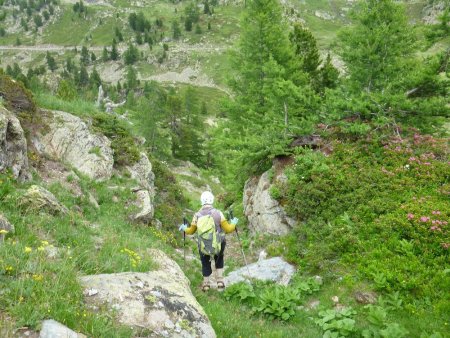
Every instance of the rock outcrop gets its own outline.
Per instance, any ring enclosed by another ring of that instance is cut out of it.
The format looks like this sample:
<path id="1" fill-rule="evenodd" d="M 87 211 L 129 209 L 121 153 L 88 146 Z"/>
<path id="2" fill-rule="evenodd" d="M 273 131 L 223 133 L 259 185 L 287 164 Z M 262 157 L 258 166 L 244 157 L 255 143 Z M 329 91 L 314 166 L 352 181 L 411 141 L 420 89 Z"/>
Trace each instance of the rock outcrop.
<path id="1" fill-rule="evenodd" d="M 136 194 L 136 201 L 135 203 L 138 208 L 138 212 L 132 215 L 131 217 L 133 221 L 147 223 L 151 221 L 154 215 L 154 207 L 152 201 L 152 197 L 149 191 L 145 189 L 136 189 L 132 191 Z"/>
<path id="2" fill-rule="evenodd" d="M 137 335 L 140 331 L 145 332 L 151 331 L 154 337 L 202 337 L 207 338 L 216 336 L 207 316 L 190 291 L 189 282 L 177 264 L 162 252 L 153 248 L 149 253 L 158 265 L 160 269 L 144 273 L 131 272 L 85 276 L 80 278 L 82 284 L 85 288 L 85 298 L 94 307 L 101 304 L 106 304 L 117 313 L 119 321 L 123 324 L 134 328 Z"/>
<path id="3" fill-rule="evenodd" d="M 85 338 L 86 336 L 82 334 L 74 332 L 74 331 L 68 328 L 62 324 L 54 320 L 45 320 L 42 324 L 42 328 L 39 335 L 39 338 Z"/>
<path id="4" fill-rule="evenodd" d="M 150 161 L 145 153 L 141 153 L 139 161 L 132 166 L 127 167 L 128 171 L 129 171 L 132 178 L 137 180 L 140 186 L 148 190 L 154 190 L 154 175 L 152 171 L 152 166 Z"/>
<path id="5" fill-rule="evenodd" d="M 32 185 L 20 199 L 20 204 L 26 207 L 28 211 L 39 211 L 43 210 L 51 214 L 64 214 L 68 212 L 68 209 L 60 203 L 52 193 L 45 189 L 41 187 L 36 185 Z"/>
<path id="6" fill-rule="evenodd" d="M 287 285 L 295 272 L 295 267 L 286 262 L 280 257 L 272 257 L 274 258 L 260 260 L 256 262 L 243 267 L 228 274 L 224 279 L 225 285 L 229 286 L 233 284 L 251 279 L 266 281 L 271 281 L 283 285 Z"/>
<path id="7" fill-rule="evenodd" d="M 0 108 L 0 172 L 10 168 L 15 179 L 26 180 L 30 178 L 27 153 L 27 143 L 24 132 L 18 119 L 14 115 L 4 108 Z"/>
<path id="8" fill-rule="evenodd" d="M 244 207 L 244 213 L 247 218 L 250 229 L 255 232 L 266 233 L 277 235 L 282 235 L 287 234 L 295 223 L 295 220 L 287 216 L 286 212 L 279 203 L 279 202 L 272 198 L 270 194 L 271 182 L 269 178 L 269 170 L 262 175 L 263 176 L 250 178 L 245 184 L 243 201 Z M 276 179 L 282 179 L 280 174 Z"/>
<path id="9" fill-rule="evenodd" d="M 127 167 L 131 177 L 137 181 L 140 187 L 132 190 L 136 195 L 136 205 L 138 208 L 138 212 L 130 217 L 135 221 L 146 223 L 150 222 L 153 218 L 154 214 L 154 207 L 153 202 L 155 194 L 154 181 L 154 174 L 152 170 L 152 166 L 146 154 L 141 153 L 140 160 L 132 166 Z"/>
<path id="10" fill-rule="evenodd" d="M 33 144 L 39 152 L 59 161 L 65 162 L 89 177 L 98 180 L 105 180 L 111 178 L 113 167 L 113 152 L 110 146 L 110 140 L 105 136 L 92 133 L 88 126 L 80 118 L 65 112 L 57 111 L 47 112 L 44 115 L 48 128 L 45 128 L 45 133 L 41 132 L 36 135 L 33 140 Z"/>

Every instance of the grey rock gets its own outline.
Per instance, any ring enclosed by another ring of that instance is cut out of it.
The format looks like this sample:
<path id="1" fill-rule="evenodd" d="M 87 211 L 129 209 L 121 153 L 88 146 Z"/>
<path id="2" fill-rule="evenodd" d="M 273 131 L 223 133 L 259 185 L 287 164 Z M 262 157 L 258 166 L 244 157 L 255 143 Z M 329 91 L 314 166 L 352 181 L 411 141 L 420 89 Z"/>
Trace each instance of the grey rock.
<path id="1" fill-rule="evenodd" d="M 43 210 L 51 214 L 60 214 L 58 213 L 66 214 L 68 211 L 68 209 L 60 203 L 52 193 L 45 189 L 41 187 L 36 185 L 32 185 L 20 199 L 20 205 L 26 206 L 28 211 L 41 211 Z"/>
<path id="2" fill-rule="evenodd" d="M 306 309 L 310 310 L 314 310 L 318 308 L 320 304 L 320 301 L 318 300 L 312 300 L 306 305 Z"/>
<path id="3" fill-rule="evenodd" d="M 99 209 L 100 208 L 98 203 L 94 196 L 90 193 L 88 194 L 89 202 L 95 209 Z"/>
<path id="4" fill-rule="evenodd" d="M 135 214 L 130 217 L 137 222 L 147 223 L 151 221 L 153 217 L 154 213 L 154 208 L 150 192 L 145 189 L 143 190 L 139 190 L 135 191 L 136 195 L 136 206 L 138 207 L 139 211 Z"/>
<path id="5" fill-rule="evenodd" d="M 374 304 L 377 302 L 378 296 L 375 292 L 371 292 L 357 291 L 356 293 L 355 291 L 354 297 L 357 302 L 363 304 Z"/>
<path id="6" fill-rule="evenodd" d="M 190 291 L 189 281 L 175 262 L 159 250 L 152 249 L 147 252 L 159 266 L 158 270 L 144 273 L 131 272 L 86 276 L 80 277 L 81 284 L 87 289 L 95 288 L 99 292 L 93 297 L 86 297 L 86 301 L 95 305 L 102 304 L 108 304 L 116 310 L 118 320 L 124 325 L 136 328 L 151 330 L 155 336 L 166 335 L 172 337 L 198 337 L 211 338 L 216 337 L 214 330 L 204 311 Z M 189 323 L 189 330 L 180 330 L 180 325 L 170 325 L 178 322 Z M 135 287 L 139 283 L 143 288 Z"/>
<path id="7" fill-rule="evenodd" d="M 6 217 L 1 214 L 0 215 L 0 231 L 3 230 L 1 234 L 0 232 L 0 244 L 1 244 L 8 233 L 14 233 L 15 232 L 15 228 L 14 225 L 9 222 Z M 3 233 L 5 230 L 7 233 Z"/>
<path id="8" fill-rule="evenodd" d="M 0 106 L 0 172 L 5 170 L 10 169 L 14 178 L 22 181 L 31 179 L 29 171 L 27 152 L 27 143 L 24 132 L 17 117 L 4 108 Z"/>
<path id="9" fill-rule="evenodd" d="M 264 281 L 271 281 L 283 285 L 287 285 L 295 272 L 295 267 L 286 262 L 280 257 L 274 257 L 269 259 L 263 260 L 253 263 L 231 272 L 224 279 L 225 285 L 228 286 L 236 283 L 253 279 Z"/>
<path id="10" fill-rule="evenodd" d="M 86 337 L 85 335 L 78 333 L 70 329 L 65 326 L 54 320 L 45 320 L 42 324 L 42 328 L 39 337 L 42 338 L 81 338 Z"/>
<path id="11" fill-rule="evenodd" d="M 269 177 L 269 170 L 262 175 L 263 176 L 250 178 L 245 184 L 243 201 L 244 207 L 244 213 L 248 220 L 249 227 L 253 232 L 268 233 L 276 235 L 285 235 L 290 231 L 295 222 L 292 218 L 288 217 L 281 205 L 271 197 L 270 193 L 271 183 Z"/>
<path id="12" fill-rule="evenodd" d="M 79 118 L 66 112 L 56 111 L 47 112 L 43 115 L 48 128 L 45 133 L 37 133 L 32 141 L 35 147 L 40 153 L 56 159 L 60 161 L 66 162 L 84 174 L 93 179 L 100 180 L 105 180 L 111 178 L 113 167 L 113 152 L 110 146 L 110 140 L 105 136 L 92 133 L 86 123 Z"/>
<path id="13" fill-rule="evenodd" d="M 152 166 L 146 154 L 142 153 L 141 154 L 139 161 L 132 166 L 128 166 L 127 168 L 132 178 L 137 180 L 140 186 L 152 192 L 154 189 L 154 175 L 152 171 Z"/>

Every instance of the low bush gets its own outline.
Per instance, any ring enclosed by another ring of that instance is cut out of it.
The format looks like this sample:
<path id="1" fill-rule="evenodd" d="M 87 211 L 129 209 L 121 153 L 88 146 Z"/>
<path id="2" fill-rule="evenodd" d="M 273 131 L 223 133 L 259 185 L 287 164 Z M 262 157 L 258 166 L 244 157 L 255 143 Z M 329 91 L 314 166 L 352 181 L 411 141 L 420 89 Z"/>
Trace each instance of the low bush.
<path id="1" fill-rule="evenodd" d="M 288 211 L 300 220 L 301 224 L 294 233 L 284 239 L 287 246 L 285 254 L 289 259 L 307 268 L 312 272 L 347 267 L 363 278 L 371 281 L 374 288 L 387 292 L 398 291 L 408 296 L 411 302 L 416 297 L 427 297 L 435 302 L 435 312 L 444 313 L 450 311 L 444 295 L 448 289 L 448 277 L 445 272 L 450 247 L 448 225 L 450 214 L 448 199 L 449 191 L 449 161 L 447 140 L 414 132 L 411 136 L 387 138 L 372 132 L 365 139 L 350 143 L 337 139 L 329 139 L 332 152 L 329 156 L 309 149 L 300 149 L 295 158 L 295 163 L 287 171 L 288 183 L 278 185 L 279 199 L 286 207 Z"/>

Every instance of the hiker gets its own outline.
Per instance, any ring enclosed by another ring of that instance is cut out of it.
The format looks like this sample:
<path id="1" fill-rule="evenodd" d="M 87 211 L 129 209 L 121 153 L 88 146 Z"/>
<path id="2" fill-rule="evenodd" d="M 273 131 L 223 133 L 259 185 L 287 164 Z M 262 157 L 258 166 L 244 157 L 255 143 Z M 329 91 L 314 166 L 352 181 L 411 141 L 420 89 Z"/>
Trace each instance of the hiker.
<path id="1" fill-rule="evenodd" d="M 202 265 L 202 270 L 203 280 L 201 288 L 205 292 L 210 289 L 210 277 L 212 273 L 211 262 L 213 257 L 216 269 L 216 277 L 217 289 L 222 292 L 225 287 L 223 277 L 224 255 L 225 245 L 226 247 L 225 235 L 234 231 L 238 222 L 237 218 L 231 219 L 229 224 L 222 212 L 213 207 L 214 197 L 211 192 L 206 191 L 201 194 L 201 201 L 202 207 L 194 216 L 190 226 L 189 227 L 185 224 L 180 225 L 179 230 L 184 232 L 189 235 L 194 234 L 197 230 L 199 252 Z"/>

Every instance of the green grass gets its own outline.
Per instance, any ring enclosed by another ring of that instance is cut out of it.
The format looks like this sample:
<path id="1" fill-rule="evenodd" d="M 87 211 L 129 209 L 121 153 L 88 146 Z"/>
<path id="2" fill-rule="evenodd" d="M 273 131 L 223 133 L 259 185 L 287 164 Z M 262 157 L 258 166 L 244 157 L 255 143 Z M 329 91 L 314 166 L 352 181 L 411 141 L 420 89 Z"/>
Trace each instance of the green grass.
<path id="1" fill-rule="evenodd" d="M 62 14 L 54 24 L 47 26 L 44 31 L 43 42 L 66 46 L 77 45 L 84 44 L 86 35 L 96 19 L 96 12 L 90 8 L 90 11 L 87 19 L 79 18 L 78 15 L 73 12 L 71 6 L 61 6 L 63 9 Z"/>
<path id="2" fill-rule="evenodd" d="M 40 92 L 35 95 L 36 102 L 40 107 L 53 110 L 58 110 L 68 112 L 78 116 L 83 117 L 91 116 L 99 112 L 98 108 L 93 103 L 78 98 L 72 101 L 66 101 L 58 98 L 50 93 L 44 92 Z"/>
<path id="3" fill-rule="evenodd" d="M 98 20 L 99 23 L 101 19 L 102 24 L 98 23 L 97 27 L 90 32 L 92 35 L 92 40 L 89 42 L 93 45 L 100 46 L 110 46 L 114 37 L 115 27 L 117 27 L 123 31 L 123 28 L 121 24 L 117 24 L 118 19 L 115 16 L 111 18 L 111 17 L 99 19 Z"/>
<path id="4" fill-rule="evenodd" d="M 202 71 L 208 76 L 213 79 L 215 83 L 222 86 L 226 86 L 227 82 L 232 76 L 232 71 L 230 63 L 230 57 L 227 51 L 220 51 L 207 54 L 203 54 L 196 52 L 192 52 L 191 57 L 193 61 L 198 61 L 202 66 Z"/>
<path id="5" fill-rule="evenodd" d="M 23 185 L 14 182 L 9 175 L 0 175 L 2 183 L 0 187 L 1 211 L 16 227 L 16 233 L 8 235 L 6 242 L 0 246 L 0 286 L 4 292 L 0 301 L 1 308 L 14 319 L 15 325 L 37 328 L 43 319 L 51 318 L 61 322 L 75 330 L 83 332 L 91 336 L 106 337 L 131 337 L 131 330 L 112 323 L 106 310 L 94 312 L 86 306 L 83 300 L 82 289 L 76 277 L 86 274 L 109 273 L 127 271 L 148 271 L 156 268 L 147 252 L 148 247 L 165 246 L 149 228 L 132 225 L 126 216 L 134 210 L 131 208 L 124 212 L 124 204 L 134 199 L 130 189 L 134 182 L 126 179 L 113 177 L 111 181 L 100 183 L 81 177 L 79 183 L 84 195 L 77 197 L 73 195 L 58 183 L 48 187 L 55 195 L 59 201 L 71 211 L 66 215 L 51 216 L 44 213 L 31 213 L 20 206 L 20 196 L 31 183 L 42 183 L 37 180 Z M 122 189 L 118 193 L 119 202 L 113 202 L 110 185 L 117 185 Z M 97 211 L 89 202 L 87 196 L 89 192 L 95 196 L 100 206 Z M 46 253 L 47 248 L 52 246 L 57 249 L 57 257 L 49 258 Z M 137 259 L 128 252 L 133 252 L 141 258 Z"/>

